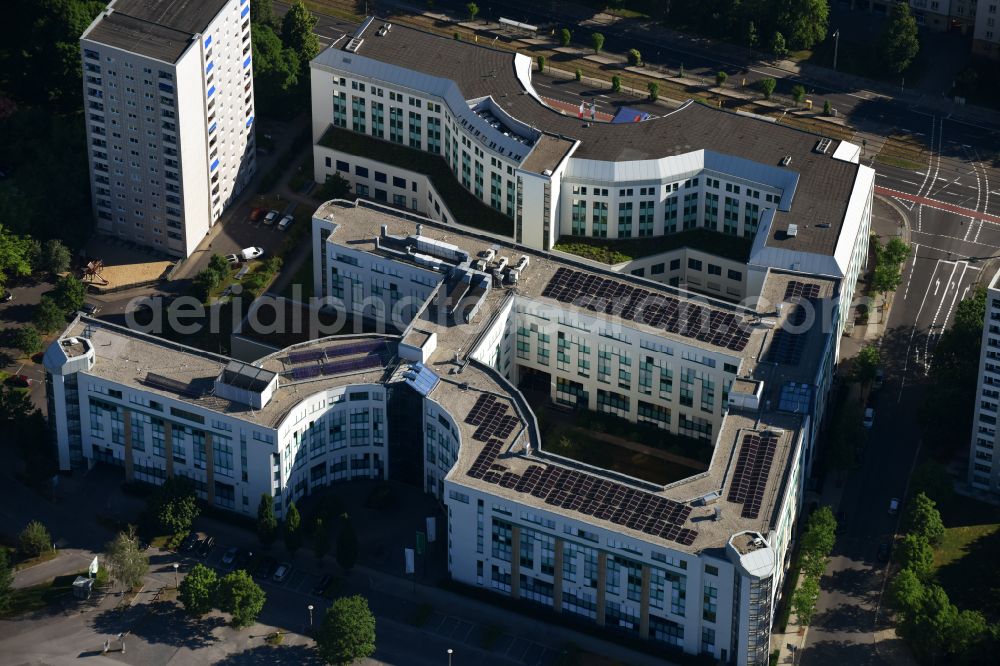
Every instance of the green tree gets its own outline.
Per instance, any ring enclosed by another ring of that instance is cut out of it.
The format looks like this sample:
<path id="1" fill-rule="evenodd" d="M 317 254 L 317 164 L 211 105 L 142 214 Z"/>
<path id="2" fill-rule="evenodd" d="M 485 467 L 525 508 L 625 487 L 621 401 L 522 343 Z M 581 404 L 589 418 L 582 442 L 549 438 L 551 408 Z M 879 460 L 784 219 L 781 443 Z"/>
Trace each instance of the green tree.
<path id="1" fill-rule="evenodd" d="M 66 317 L 65 313 L 56 303 L 52 297 L 47 294 L 42 296 L 33 314 L 33 322 L 36 328 L 42 333 L 47 334 L 62 328 L 66 323 Z"/>
<path id="2" fill-rule="evenodd" d="M 771 39 L 770 50 L 774 57 L 780 59 L 786 57 L 788 53 L 788 50 L 785 38 L 781 32 L 776 31 Z"/>
<path id="3" fill-rule="evenodd" d="M 958 609 L 951 603 L 945 591 L 938 585 L 932 584 L 925 587 L 920 606 L 915 612 L 907 615 L 901 628 L 903 634 L 916 649 L 918 653 L 928 656 L 933 661 L 936 654 L 946 651 L 951 639 L 950 634 L 959 617 Z"/>
<path id="4" fill-rule="evenodd" d="M 291 97 L 301 88 L 299 80 L 307 80 L 301 75 L 302 65 L 300 56 L 294 49 L 286 48 L 274 30 L 268 25 L 254 25 L 252 33 L 254 64 L 254 79 L 255 95 L 262 110 L 272 114 L 278 113 L 289 104 Z"/>
<path id="5" fill-rule="evenodd" d="M 895 550 L 896 556 L 901 568 L 911 570 L 921 580 L 927 581 L 933 572 L 933 552 L 926 538 L 920 535 L 907 534 L 900 541 Z"/>
<path id="6" fill-rule="evenodd" d="M 322 561 L 325 556 L 329 551 L 330 547 L 329 537 L 329 533 L 324 523 L 322 518 L 316 518 L 312 536 L 312 542 L 314 553 L 316 554 L 317 560 Z"/>
<path id="7" fill-rule="evenodd" d="M 931 544 L 938 544 L 944 535 L 945 528 L 940 515 L 933 500 L 921 492 L 910 500 L 904 516 L 903 529 L 909 533 L 924 537 Z"/>
<path id="8" fill-rule="evenodd" d="M 8 556 L 8 552 L 6 548 L 0 548 L 0 612 L 4 611 L 9 607 L 12 595 L 13 575 L 13 570 L 10 564 Z"/>
<path id="9" fill-rule="evenodd" d="M 825 558 L 829 556 L 832 551 L 835 542 L 837 525 L 833 512 L 829 506 L 822 506 L 813 511 L 806 522 L 805 530 L 802 536 L 801 545 L 802 551 L 816 553 Z"/>
<path id="10" fill-rule="evenodd" d="M 582 71 L 580 68 L 576 68 L 574 73 L 575 79 L 578 82 L 582 80 Z"/>
<path id="11" fill-rule="evenodd" d="M 69 269 L 72 257 L 69 249 L 59 239 L 51 239 L 42 244 L 42 249 L 37 266 L 38 269 L 53 274 L 63 273 Z"/>
<path id="12" fill-rule="evenodd" d="M 749 49 L 752 53 L 753 48 L 758 44 L 759 38 L 756 26 L 754 21 L 748 21 L 745 36 Z"/>
<path id="13" fill-rule="evenodd" d="M 359 549 L 359 545 L 358 538 L 350 518 L 346 513 L 341 518 L 341 526 L 336 545 L 336 559 L 339 566 L 345 571 L 349 572 L 357 562 Z"/>
<path id="14" fill-rule="evenodd" d="M 806 93 L 805 88 L 801 85 L 797 84 L 793 86 L 791 91 L 792 97 L 796 105 L 800 105 L 803 101 L 805 97 Z"/>
<path id="15" fill-rule="evenodd" d="M 811 624 L 820 590 L 818 579 L 811 576 L 806 576 L 799 584 L 792 596 L 791 605 L 798 619 L 800 625 L 807 625 Z"/>
<path id="16" fill-rule="evenodd" d="M 719 70 L 716 74 L 716 86 L 721 87 L 725 84 L 728 78 L 728 74 L 724 71 Z"/>
<path id="17" fill-rule="evenodd" d="M 350 183 L 343 178 L 338 171 L 332 175 L 328 175 L 324 183 L 320 188 L 319 193 L 320 198 L 324 200 L 341 199 L 348 197 L 351 194 Z"/>
<path id="18" fill-rule="evenodd" d="M 56 285 L 52 295 L 58 306 L 65 312 L 74 312 L 80 310 L 84 304 L 87 291 L 87 287 L 83 282 L 72 275 L 63 275 L 57 279 Z"/>
<path id="19" fill-rule="evenodd" d="M 591 43 L 595 53 L 600 53 L 602 50 L 605 42 L 605 38 L 603 34 L 598 32 L 591 33 Z"/>
<path id="20" fill-rule="evenodd" d="M 225 257 L 220 254 L 213 254 L 210 259 L 208 264 L 207 269 L 212 271 L 219 275 L 221 279 L 229 275 L 230 269 L 229 264 L 225 258 Z"/>
<path id="21" fill-rule="evenodd" d="M 923 493 L 937 504 L 949 501 L 954 495 L 954 481 L 952 477 L 944 466 L 932 460 L 928 460 L 917 467 L 911 477 L 911 488 L 914 493 Z"/>
<path id="22" fill-rule="evenodd" d="M 261 544 L 266 548 L 270 548 L 277 536 L 278 523 L 274 511 L 273 498 L 270 494 L 264 493 L 261 497 L 258 509 L 257 526 L 258 537 Z"/>
<path id="23" fill-rule="evenodd" d="M 902 275 L 899 266 L 884 263 L 876 266 L 871 283 L 871 288 L 873 292 L 885 298 L 887 294 L 895 291 L 901 283 Z"/>
<path id="24" fill-rule="evenodd" d="M 12 276 L 26 276 L 32 273 L 32 256 L 34 246 L 30 237 L 17 235 L 10 232 L 0 223 L 0 289 L 4 286 L 8 278 Z"/>
<path id="25" fill-rule="evenodd" d="M 52 540 L 49 531 L 41 522 L 33 520 L 28 523 L 19 534 L 18 539 L 18 549 L 22 557 L 29 558 L 37 557 L 43 553 L 52 549 Z"/>
<path id="26" fill-rule="evenodd" d="M 650 101 L 654 102 L 658 100 L 659 92 L 659 83 L 654 81 L 647 82 L 647 88 L 649 99 Z"/>
<path id="27" fill-rule="evenodd" d="M 192 287 L 196 296 L 202 300 L 207 299 L 211 291 L 219 287 L 221 280 L 219 276 L 216 272 L 206 268 L 201 271 L 194 277 Z"/>
<path id="28" fill-rule="evenodd" d="M 828 22 L 829 9 L 828 0 L 783 0 L 783 11 L 779 12 L 778 23 L 786 32 L 793 49 L 809 49 L 826 38 Z"/>
<path id="29" fill-rule="evenodd" d="M 880 353 L 878 347 L 873 344 L 868 344 L 860 350 L 853 363 L 853 379 L 862 385 L 869 385 L 875 380 L 880 362 Z"/>
<path id="30" fill-rule="evenodd" d="M 154 517 L 160 529 L 172 534 L 176 534 L 188 531 L 194 520 L 200 513 L 194 483 L 189 477 L 175 475 L 160 485 L 150 498 L 149 505 L 150 515 Z"/>
<path id="31" fill-rule="evenodd" d="M 544 55 L 539 55 L 537 58 L 538 68 L 539 72 L 544 72 L 546 64 L 546 59 Z"/>
<path id="32" fill-rule="evenodd" d="M 20 423 L 35 410 L 28 391 L 19 390 L 16 386 L 0 385 L 0 421 Z M 42 447 L 32 446 L 27 451 L 36 452 Z M 14 441 L 19 440 L 8 431 L 8 436 Z M 9 426 L 6 422 L 3 426 Z"/>
<path id="33" fill-rule="evenodd" d="M 179 599 L 187 612 L 195 616 L 200 616 L 210 611 L 215 601 L 219 581 L 215 570 L 198 563 L 191 570 L 180 584 Z"/>
<path id="34" fill-rule="evenodd" d="M 765 78 L 760 80 L 758 85 L 765 98 L 766 99 L 770 99 L 773 93 L 776 86 L 776 81 L 772 78 Z"/>
<path id="35" fill-rule="evenodd" d="M 913 612 L 921 604 L 923 593 L 923 585 L 919 578 L 911 569 L 905 568 L 897 573 L 890 586 L 890 595 L 897 609 L 905 613 Z"/>
<path id="36" fill-rule="evenodd" d="M 149 568 L 149 561 L 143 552 L 139 550 L 138 543 L 134 528 L 130 526 L 127 532 L 119 532 L 115 538 L 106 544 L 104 556 L 104 560 L 111 579 L 122 586 L 124 590 L 130 590 L 140 585 Z"/>
<path id="37" fill-rule="evenodd" d="M 900 267 L 908 257 L 911 251 L 910 246 L 898 237 L 893 237 L 880 249 L 879 260 Z"/>
<path id="38" fill-rule="evenodd" d="M 257 585 L 246 571 L 240 570 L 231 572 L 218 581 L 218 609 L 231 614 L 232 618 L 231 624 L 237 628 L 247 627 L 254 623 L 259 615 L 266 600 L 266 596 L 263 590 Z"/>
<path id="39" fill-rule="evenodd" d="M 572 35 L 569 29 L 564 27 L 560 32 L 560 45 L 563 47 L 568 47 L 571 42 Z"/>
<path id="40" fill-rule="evenodd" d="M 478 6 L 475 2 L 471 2 L 466 5 L 466 9 L 468 13 L 470 21 L 475 21 L 480 11 Z"/>
<path id="41" fill-rule="evenodd" d="M 284 542 L 287 550 L 292 556 L 301 547 L 303 538 L 301 523 L 301 516 L 293 500 L 289 503 L 283 526 L 284 538 Z"/>
<path id="42" fill-rule="evenodd" d="M 627 56 L 628 64 L 634 67 L 638 67 L 643 65 L 641 54 L 638 50 L 633 48 L 629 50 Z"/>
<path id="43" fill-rule="evenodd" d="M 832 116 L 832 106 L 829 100 L 825 100 L 823 107 L 823 116 Z"/>
<path id="44" fill-rule="evenodd" d="M 308 75 L 309 62 L 319 54 L 320 48 L 318 38 L 314 31 L 317 20 L 309 11 L 301 0 L 296 0 L 283 17 L 281 39 L 286 49 L 290 49 L 299 57 L 301 73 Z"/>
<path id="45" fill-rule="evenodd" d="M 277 21 L 274 13 L 272 0 L 250 0 L 250 18 L 253 25 L 253 29 L 256 30 L 260 27 L 265 25 L 270 26 L 276 25 Z"/>
<path id="46" fill-rule="evenodd" d="M 617 75 L 613 75 L 611 80 L 612 90 L 617 93 L 621 91 L 622 84 L 621 83 L 621 77 Z"/>
<path id="47" fill-rule="evenodd" d="M 882 61 L 891 74 L 900 74 L 908 68 L 916 56 L 920 47 L 916 22 L 907 3 L 894 3 L 891 8 L 889 19 L 880 38 L 879 47 Z"/>
<path id="48" fill-rule="evenodd" d="M 32 325 L 26 325 L 17 330 L 14 336 L 14 346 L 21 351 L 27 356 L 29 356 L 41 350 L 43 343 L 43 339 L 38 330 Z"/>
<path id="49" fill-rule="evenodd" d="M 338 598 L 328 609 L 316 637 L 316 644 L 320 655 L 328 664 L 346 664 L 369 657 L 376 651 L 376 622 L 365 598 L 359 595 Z"/>

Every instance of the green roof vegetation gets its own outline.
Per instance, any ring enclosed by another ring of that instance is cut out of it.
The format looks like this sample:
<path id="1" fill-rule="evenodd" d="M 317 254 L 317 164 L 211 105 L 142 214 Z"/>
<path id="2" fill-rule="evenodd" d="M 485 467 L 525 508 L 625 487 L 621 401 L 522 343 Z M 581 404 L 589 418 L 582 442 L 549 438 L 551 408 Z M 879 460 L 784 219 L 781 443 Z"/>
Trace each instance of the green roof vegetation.
<path id="1" fill-rule="evenodd" d="M 553 249 L 612 265 L 627 262 L 644 257 L 687 247 L 720 257 L 744 263 L 749 259 L 753 239 L 724 234 L 706 229 L 693 229 L 660 236 L 625 239 L 601 239 L 586 237 L 564 237 L 565 241 L 557 242 Z"/>
<path id="2" fill-rule="evenodd" d="M 514 224 L 512 219 L 486 205 L 463 187 L 449 168 L 444 159 L 422 151 L 377 139 L 366 135 L 331 126 L 319 141 L 320 145 L 350 154 L 362 156 L 427 176 L 458 224 L 509 237 L 513 236 Z"/>

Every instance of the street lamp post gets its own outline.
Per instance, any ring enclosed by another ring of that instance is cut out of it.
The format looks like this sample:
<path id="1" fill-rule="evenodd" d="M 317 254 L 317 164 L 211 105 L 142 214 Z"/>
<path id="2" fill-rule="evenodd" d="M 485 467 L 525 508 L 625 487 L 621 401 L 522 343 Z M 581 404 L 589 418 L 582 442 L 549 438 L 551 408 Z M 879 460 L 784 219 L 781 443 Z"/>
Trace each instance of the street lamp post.
<path id="1" fill-rule="evenodd" d="M 449 666 L 453 665 L 452 664 L 452 661 L 453 649 L 449 648 L 447 650 L 448 658 L 448 662 Z"/>
<path id="2" fill-rule="evenodd" d="M 839 47 L 839 39 L 840 33 L 838 28 L 833 34 L 835 41 L 835 47 L 833 61 L 833 68 L 836 72 L 837 66 L 838 55 Z"/>
<path id="3" fill-rule="evenodd" d="M 175 577 L 175 589 L 179 588 L 178 575 L 179 563 L 175 562 L 174 564 L 173 562 L 173 566 Z"/>
<path id="4" fill-rule="evenodd" d="M 314 606 L 311 604 L 308 605 L 309 617 L 309 623 L 311 629 L 313 626 L 313 616 Z"/>

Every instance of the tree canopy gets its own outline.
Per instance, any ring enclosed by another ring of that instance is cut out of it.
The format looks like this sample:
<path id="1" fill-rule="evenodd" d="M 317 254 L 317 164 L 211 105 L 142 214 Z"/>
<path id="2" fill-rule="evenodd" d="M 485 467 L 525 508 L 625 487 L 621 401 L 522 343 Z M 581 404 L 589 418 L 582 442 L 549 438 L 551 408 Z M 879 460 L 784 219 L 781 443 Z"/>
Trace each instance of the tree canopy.
<path id="1" fill-rule="evenodd" d="M 18 549 L 23 557 L 31 558 L 36 557 L 45 552 L 52 549 L 52 540 L 50 534 L 45 525 L 36 520 L 31 521 L 23 528 L 18 537 Z"/>
<path id="2" fill-rule="evenodd" d="M 926 538 L 920 535 L 912 534 L 906 534 L 900 541 L 895 549 L 896 557 L 902 569 L 909 569 L 921 580 L 928 580 L 933 571 L 933 552 Z"/>
<path id="3" fill-rule="evenodd" d="M 257 585 L 246 571 L 238 570 L 228 574 L 219 581 L 217 598 L 220 610 L 231 614 L 233 626 L 239 628 L 249 626 L 254 623 L 262 610 L 266 599 L 264 591 Z"/>
<path id="4" fill-rule="evenodd" d="M 192 615 L 197 616 L 203 615 L 212 609 L 216 596 L 219 581 L 215 570 L 198 563 L 191 570 L 180 584 L 179 599 L 187 612 Z"/>
<path id="5" fill-rule="evenodd" d="M 917 24 L 907 3 L 894 3 L 891 7 L 889 19 L 880 38 L 879 47 L 884 65 L 892 74 L 901 74 L 910 66 L 919 51 L 919 42 Z"/>
<path id="6" fill-rule="evenodd" d="M 4 286 L 9 277 L 31 275 L 34 245 L 31 238 L 27 236 L 20 236 L 11 232 L 0 222 L 0 289 Z"/>
<path id="7" fill-rule="evenodd" d="M 117 536 L 105 546 L 104 560 L 111 579 L 122 586 L 126 590 L 134 588 L 140 585 L 149 568 L 149 561 L 143 552 L 139 550 L 138 540 L 132 527 L 126 532 L 119 532 Z"/>
<path id="8" fill-rule="evenodd" d="M 297 0 L 291 6 L 282 19 L 282 26 L 281 39 L 287 49 L 291 49 L 297 55 L 300 62 L 300 71 L 308 76 L 309 62 L 318 55 L 320 48 L 318 38 L 314 31 L 317 20 L 309 11 L 301 0 Z"/>
<path id="9" fill-rule="evenodd" d="M 907 509 L 904 515 L 903 527 L 909 533 L 924 537 L 931 544 L 939 543 L 945 532 L 945 528 L 934 501 L 922 492 L 915 496 L 909 501 Z"/>
<path id="10" fill-rule="evenodd" d="M 317 649 L 324 660 L 331 664 L 344 664 L 369 657 L 374 653 L 376 646 L 376 622 L 366 599 L 358 595 L 338 598 L 328 609 L 316 638 Z"/>
<path id="11" fill-rule="evenodd" d="M 174 534 L 189 530 L 193 521 L 200 513 L 193 481 L 187 477 L 176 475 L 166 480 L 151 497 L 149 507 L 160 528 Z"/>
<path id="12" fill-rule="evenodd" d="M 809 49 L 826 38 L 829 10 L 828 0 L 782 0 L 778 21 L 792 48 L 797 49 Z"/>
<path id="13" fill-rule="evenodd" d="M 868 344 L 860 350 L 854 361 L 853 376 L 856 381 L 863 385 L 869 385 L 875 380 L 880 362 L 880 353 L 878 347 L 873 344 Z"/>
<path id="14" fill-rule="evenodd" d="M 283 527 L 285 547 L 292 556 L 297 550 L 301 547 L 303 538 L 300 514 L 296 506 L 294 501 L 290 501 L 286 513 Z"/>
<path id="15" fill-rule="evenodd" d="M 263 493 L 258 507 L 257 528 L 257 532 L 259 541 L 265 548 L 269 548 L 273 543 L 277 536 L 278 522 L 274 511 L 273 498 L 270 494 Z"/>

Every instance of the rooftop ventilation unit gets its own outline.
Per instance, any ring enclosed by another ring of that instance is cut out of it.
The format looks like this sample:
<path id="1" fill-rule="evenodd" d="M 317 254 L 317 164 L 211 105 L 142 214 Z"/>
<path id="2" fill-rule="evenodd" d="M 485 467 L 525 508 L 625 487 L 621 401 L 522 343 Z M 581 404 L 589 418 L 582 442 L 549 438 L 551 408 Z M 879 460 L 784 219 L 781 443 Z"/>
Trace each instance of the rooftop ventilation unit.
<path id="1" fill-rule="evenodd" d="M 829 148 L 832 142 L 830 138 L 821 138 L 817 143 L 814 149 L 815 152 L 821 154 L 825 154 Z"/>
<path id="2" fill-rule="evenodd" d="M 786 232 L 786 236 L 790 238 L 796 237 L 798 232 L 798 224 L 789 224 Z"/>
<path id="3" fill-rule="evenodd" d="M 353 37 L 346 46 L 346 50 L 353 53 L 356 53 L 362 44 L 364 39 L 360 37 Z"/>
<path id="4" fill-rule="evenodd" d="M 781 166 L 787 166 L 791 163 L 792 159 L 792 155 L 787 155 L 782 158 L 780 162 Z"/>

